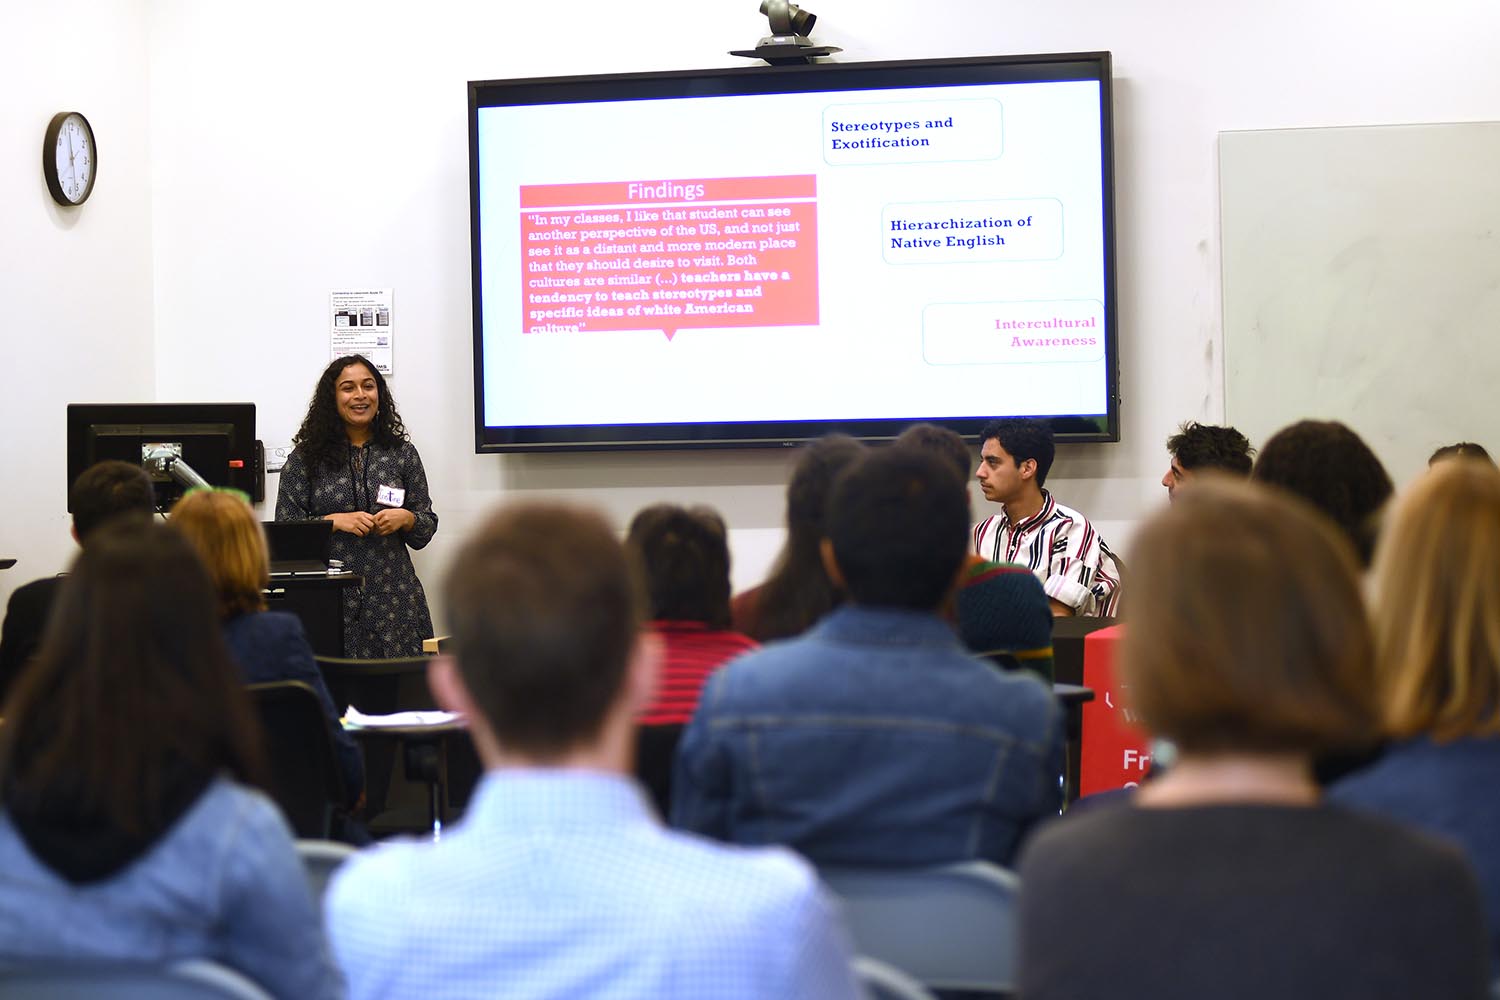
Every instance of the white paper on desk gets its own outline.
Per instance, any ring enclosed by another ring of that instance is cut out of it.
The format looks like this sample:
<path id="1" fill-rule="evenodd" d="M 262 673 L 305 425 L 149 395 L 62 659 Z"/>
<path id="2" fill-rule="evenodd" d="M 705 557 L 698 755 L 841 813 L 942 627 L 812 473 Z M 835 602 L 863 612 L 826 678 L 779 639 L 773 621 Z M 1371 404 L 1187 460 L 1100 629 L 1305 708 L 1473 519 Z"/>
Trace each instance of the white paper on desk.
<path id="1" fill-rule="evenodd" d="M 344 721 L 347 726 L 362 728 L 429 726 L 444 725 L 460 720 L 459 713 L 443 711 L 408 711 L 382 715 L 367 715 L 350 706 L 344 716 Z"/>

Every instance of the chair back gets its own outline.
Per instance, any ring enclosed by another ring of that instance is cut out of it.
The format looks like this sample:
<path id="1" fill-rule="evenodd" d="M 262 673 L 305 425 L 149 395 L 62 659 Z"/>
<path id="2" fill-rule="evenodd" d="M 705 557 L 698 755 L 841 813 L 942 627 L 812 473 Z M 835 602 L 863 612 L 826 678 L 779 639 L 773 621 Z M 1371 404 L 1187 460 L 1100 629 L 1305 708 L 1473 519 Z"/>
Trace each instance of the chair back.
<path id="1" fill-rule="evenodd" d="M 866 956 L 857 956 L 852 963 L 852 967 L 859 982 L 871 1000 L 936 1000 L 935 995 L 914 978 L 888 964 Z"/>
<path id="2" fill-rule="evenodd" d="M 430 710 L 438 707 L 427 685 L 427 670 L 433 658 L 427 655 L 381 659 L 338 658 L 318 655 L 315 659 L 338 711 L 342 714 L 351 706 L 368 715 L 381 715 L 404 711 Z M 396 740 L 382 739 L 374 742 L 361 738 L 366 768 L 366 814 L 373 824 L 386 808 L 394 770 Z M 467 739 L 449 741 L 444 792 L 449 806 L 460 809 L 466 805 L 469 794 L 478 781 L 482 770 L 472 745 Z"/>
<path id="3" fill-rule="evenodd" d="M 355 848 L 345 843 L 318 839 L 298 839 L 295 845 L 300 859 L 303 863 L 309 887 L 316 908 L 321 917 L 322 903 L 329 882 L 334 872 L 356 852 Z"/>
<path id="4" fill-rule="evenodd" d="M 327 838 L 331 833 L 334 811 L 346 801 L 346 792 L 327 718 L 316 693 L 307 684 L 297 681 L 282 681 L 246 687 L 261 723 L 271 786 L 268 790 L 284 814 L 297 837 Z"/>
<path id="5" fill-rule="evenodd" d="M 636 741 L 635 775 L 648 792 L 661 817 L 666 818 L 670 812 L 672 778 L 676 750 L 684 728 L 682 724 L 637 726 Z"/>
<path id="6" fill-rule="evenodd" d="M 314 657 L 340 715 L 351 706 L 366 714 L 388 714 L 400 711 L 429 709 L 437 707 L 426 685 L 426 671 L 432 657 L 423 656 L 382 659 L 358 659 L 318 656 Z"/>
<path id="7" fill-rule="evenodd" d="M 239 972 L 208 960 L 199 959 L 161 966 L 137 964 L 60 960 L 43 965 L 7 968 L 0 972 L 0 1000 L 93 1000 L 102 996 L 115 1000 L 272 1000 L 271 995 Z"/>
<path id="8" fill-rule="evenodd" d="M 1020 882 L 1013 872 L 989 863 L 976 861 L 933 867 L 904 869 L 822 868 L 819 873 L 827 886 L 842 900 L 844 916 L 857 952 L 898 968 L 933 990 L 962 990 L 1009 993 L 1016 989 L 1016 899 Z"/>

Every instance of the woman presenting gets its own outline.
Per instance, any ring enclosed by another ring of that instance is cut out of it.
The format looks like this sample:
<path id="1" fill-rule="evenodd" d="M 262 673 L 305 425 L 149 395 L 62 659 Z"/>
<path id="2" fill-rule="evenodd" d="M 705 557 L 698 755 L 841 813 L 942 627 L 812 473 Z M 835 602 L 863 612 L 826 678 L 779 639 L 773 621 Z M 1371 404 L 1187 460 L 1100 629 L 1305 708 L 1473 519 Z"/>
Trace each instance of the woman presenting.
<path id="1" fill-rule="evenodd" d="M 432 509 L 425 472 L 381 374 L 363 356 L 353 355 L 335 359 L 323 372 L 280 478 L 276 509 L 276 520 L 327 519 L 334 525 L 330 557 L 342 560 L 344 568 L 363 577 L 363 586 L 344 591 L 344 656 L 352 658 L 377 658 L 421 655 L 422 641 L 433 633 L 426 597 L 406 548 L 424 548 L 436 531 L 438 519 Z"/>

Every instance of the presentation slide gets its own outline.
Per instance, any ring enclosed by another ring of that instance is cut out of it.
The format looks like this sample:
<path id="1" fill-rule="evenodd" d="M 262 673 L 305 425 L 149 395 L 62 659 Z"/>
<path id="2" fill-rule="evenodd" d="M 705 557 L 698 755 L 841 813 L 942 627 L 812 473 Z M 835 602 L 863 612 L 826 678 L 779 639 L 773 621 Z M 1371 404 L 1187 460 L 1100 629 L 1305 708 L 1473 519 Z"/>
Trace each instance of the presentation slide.
<path id="1" fill-rule="evenodd" d="M 1103 414 L 1107 411 L 1105 217 L 1100 83 L 1069 81 L 489 107 L 477 109 L 478 204 L 484 424 L 512 426 Z"/>

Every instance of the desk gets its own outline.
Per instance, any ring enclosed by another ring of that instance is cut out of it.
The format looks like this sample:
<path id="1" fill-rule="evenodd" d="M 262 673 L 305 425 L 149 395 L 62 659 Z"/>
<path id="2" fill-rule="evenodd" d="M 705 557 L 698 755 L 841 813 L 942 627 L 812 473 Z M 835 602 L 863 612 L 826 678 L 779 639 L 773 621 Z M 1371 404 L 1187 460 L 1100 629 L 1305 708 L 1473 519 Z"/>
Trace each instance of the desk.
<path id="1" fill-rule="evenodd" d="M 316 655 L 339 657 L 344 656 L 343 617 L 343 596 L 345 588 L 362 586 L 362 577 L 352 573 L 274 575 L 265 594 L 269 610 L 288 611 L 299 618 L 311 647 Z"/>
<path id="2" fill-rule="evenodd" d="M 368 744 L 389 741 L 402 750 L 403 772 L 407 781 L 424 783 L 428 789 L 428 821 L 433 841 L 439 841 L 446 818 L 446 791 L 449 785 L 449 743 L 461 738 L 464 743 L 469 743 L 467 727 L 463 721 L 445 721 L 431 724 L 369 727 L 346 727 L 347 731 L 362 743 L 362 749 L 372 749 Z"/>
<path id="3" fill-rule="evenodd" d="M 1070 684 L 1079 685 L 1084 683 L 1084 643 L 1087 636 L 1096 631 L 1114 626 L 1118 623 L 1118 619 L 1082 616 L 1054 617 L 1053 624 L 1054 680 Z"/>

